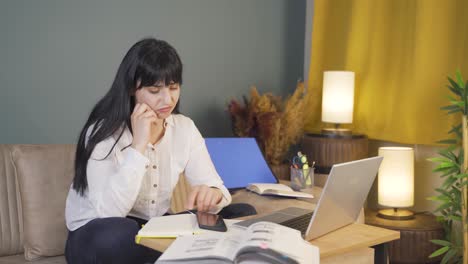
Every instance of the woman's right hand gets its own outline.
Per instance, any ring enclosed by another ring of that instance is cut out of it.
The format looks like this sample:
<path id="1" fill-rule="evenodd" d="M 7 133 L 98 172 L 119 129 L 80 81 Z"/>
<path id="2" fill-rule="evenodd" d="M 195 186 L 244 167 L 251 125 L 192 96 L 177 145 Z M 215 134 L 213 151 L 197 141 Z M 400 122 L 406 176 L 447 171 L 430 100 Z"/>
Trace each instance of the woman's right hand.
<path id="1" fill-rule="evenodd" d="M 147 105 L 143 103 L 137 103 L 135 107 L 131 116 L 131 123 L 132 127 L 133 137 L 132 147 L 137 150 L 141 153 L 144 154 L 147 145 L 150 141 L 152 123 L 158 123 L 159 119 L 157 117 L 156 113 Z"/>

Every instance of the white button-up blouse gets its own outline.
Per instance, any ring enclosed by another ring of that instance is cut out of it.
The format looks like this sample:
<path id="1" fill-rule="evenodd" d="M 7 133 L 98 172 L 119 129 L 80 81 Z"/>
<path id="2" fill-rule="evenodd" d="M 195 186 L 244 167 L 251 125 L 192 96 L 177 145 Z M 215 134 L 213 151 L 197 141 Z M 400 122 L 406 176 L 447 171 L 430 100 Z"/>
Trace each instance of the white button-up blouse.
<path id="1" fill-rule="evenodd" d="M 127 127 L 108 157 L 107 155 L 118 138 L 118 133 L 97 144 L 87 164 L 87 175 L 88 187 L 83 196 L 70 187 L 66 203 L 65 215 L 67 228 L 72 231 L 77 229 L 95 218 L 135 216 L 144 219 L 165 214 L 170 207 L 172 192 L 179 179 L 179 175 L 183 172 L 191 186 L 204 184 L 213 187 L 219 188 L 223 194 L 222 200 L 214 211 L 216 212 L 220 210 L 231 202 L 231 197 L 215 169 L 208 152 L 203 138 L 191 119 L 179 114 L 174 114 L 166 119 L 166 130 L 164 136 L 156 145 L 148 144 L 144 155 L 131 147 L 132 135 Z M 92 126 L 87 130 L 92 132 Z"/>

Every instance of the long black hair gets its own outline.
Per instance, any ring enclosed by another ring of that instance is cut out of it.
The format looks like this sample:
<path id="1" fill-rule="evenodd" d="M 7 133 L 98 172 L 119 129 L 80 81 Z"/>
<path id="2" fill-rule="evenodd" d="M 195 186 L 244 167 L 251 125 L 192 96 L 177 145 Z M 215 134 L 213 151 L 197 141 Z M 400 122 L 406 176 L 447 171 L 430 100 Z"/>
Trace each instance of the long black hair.
<path id="1" fill-rule="evenodd" d="M 120 129 L 121 130 L 115 143 L 103 159 L 108 157 L 121 137 L 124 131 L 126 126 L 132 131 L 130 116 L 135 105 L 135 100 L 134 95 L 136 90 L 146 86 L 151 86 L 158 82 L 164 82 L 167 86 L 172 82 L 182 84 L 182 63 L 175 49 L 165 41 L 152 38 L 148 38 L 140 41 L 133 45 L 124 57 L 119 67 L 114 80 L 110 89 L 99 101 L 94 107 L 80 134 L 77 146 L 75 160 L 75 175 L 73 181 L 73 189 L 77 191 L 82 196 L 88 187 L 87 175 L 86 171 L 88 161 L 94 149 L 98 143 L 111 136 Z M 178 113 L 178 102 L 173 112 Z M 94 125 L 90 132 L 88 131 L 91 125 Z"/>

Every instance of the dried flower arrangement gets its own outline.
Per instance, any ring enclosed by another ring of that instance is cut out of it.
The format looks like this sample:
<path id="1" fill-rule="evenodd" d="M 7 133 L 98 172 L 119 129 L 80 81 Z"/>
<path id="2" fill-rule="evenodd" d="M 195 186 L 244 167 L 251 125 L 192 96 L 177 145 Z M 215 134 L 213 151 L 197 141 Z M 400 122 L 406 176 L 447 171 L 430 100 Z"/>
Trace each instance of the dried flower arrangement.
<path id="1" fill-rule="evenodd" d="M 228 110 L 231 118 L 233 132 L 236 136 L 243 137 L 255 137 L 267 161 L 271 165 L 279 165 L 286 160 L 289 149 L 292 145 L 297 143 L 302 138 L 304 123 L 305 93 L 304 83 L 298 83 L 295 92 L 283 101 L 281 97 L 268 93 L 262 95 L 257 91 L 256 87 L 252 87 L 250 93 L 250 99 L 243 97 L 244 105 L 235 99 L 231 100 L 228 106 Z"/>

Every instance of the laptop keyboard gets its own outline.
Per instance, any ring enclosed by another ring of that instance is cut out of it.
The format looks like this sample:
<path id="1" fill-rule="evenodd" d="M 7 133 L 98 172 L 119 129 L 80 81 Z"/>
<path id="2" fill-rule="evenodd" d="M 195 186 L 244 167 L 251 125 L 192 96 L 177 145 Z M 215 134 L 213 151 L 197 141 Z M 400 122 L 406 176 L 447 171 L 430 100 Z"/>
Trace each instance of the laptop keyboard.
<path id="1" fill-rule="evenodd" d="M 303 236 L 304 236 L 309 224 L 313 213 L 311 212 L 309 213 L 290 220 L 289 221 L 281 222 L 280 224 L 300 231 Z"/>
<path id="2" fill-rule="evenodd" d="M 272 214 L 257 218 L 247 220 L 236 223 L 236 225 L 247 227 L 256 222 L 265 221 L 277 223 L 300 231 L 303 236 L 304 236 L 310 222 L 313 213 L 312 211 L 300 215 L 293 218 L 290 214 L 281 213 L 283 212 L 279 211 Z"/>

